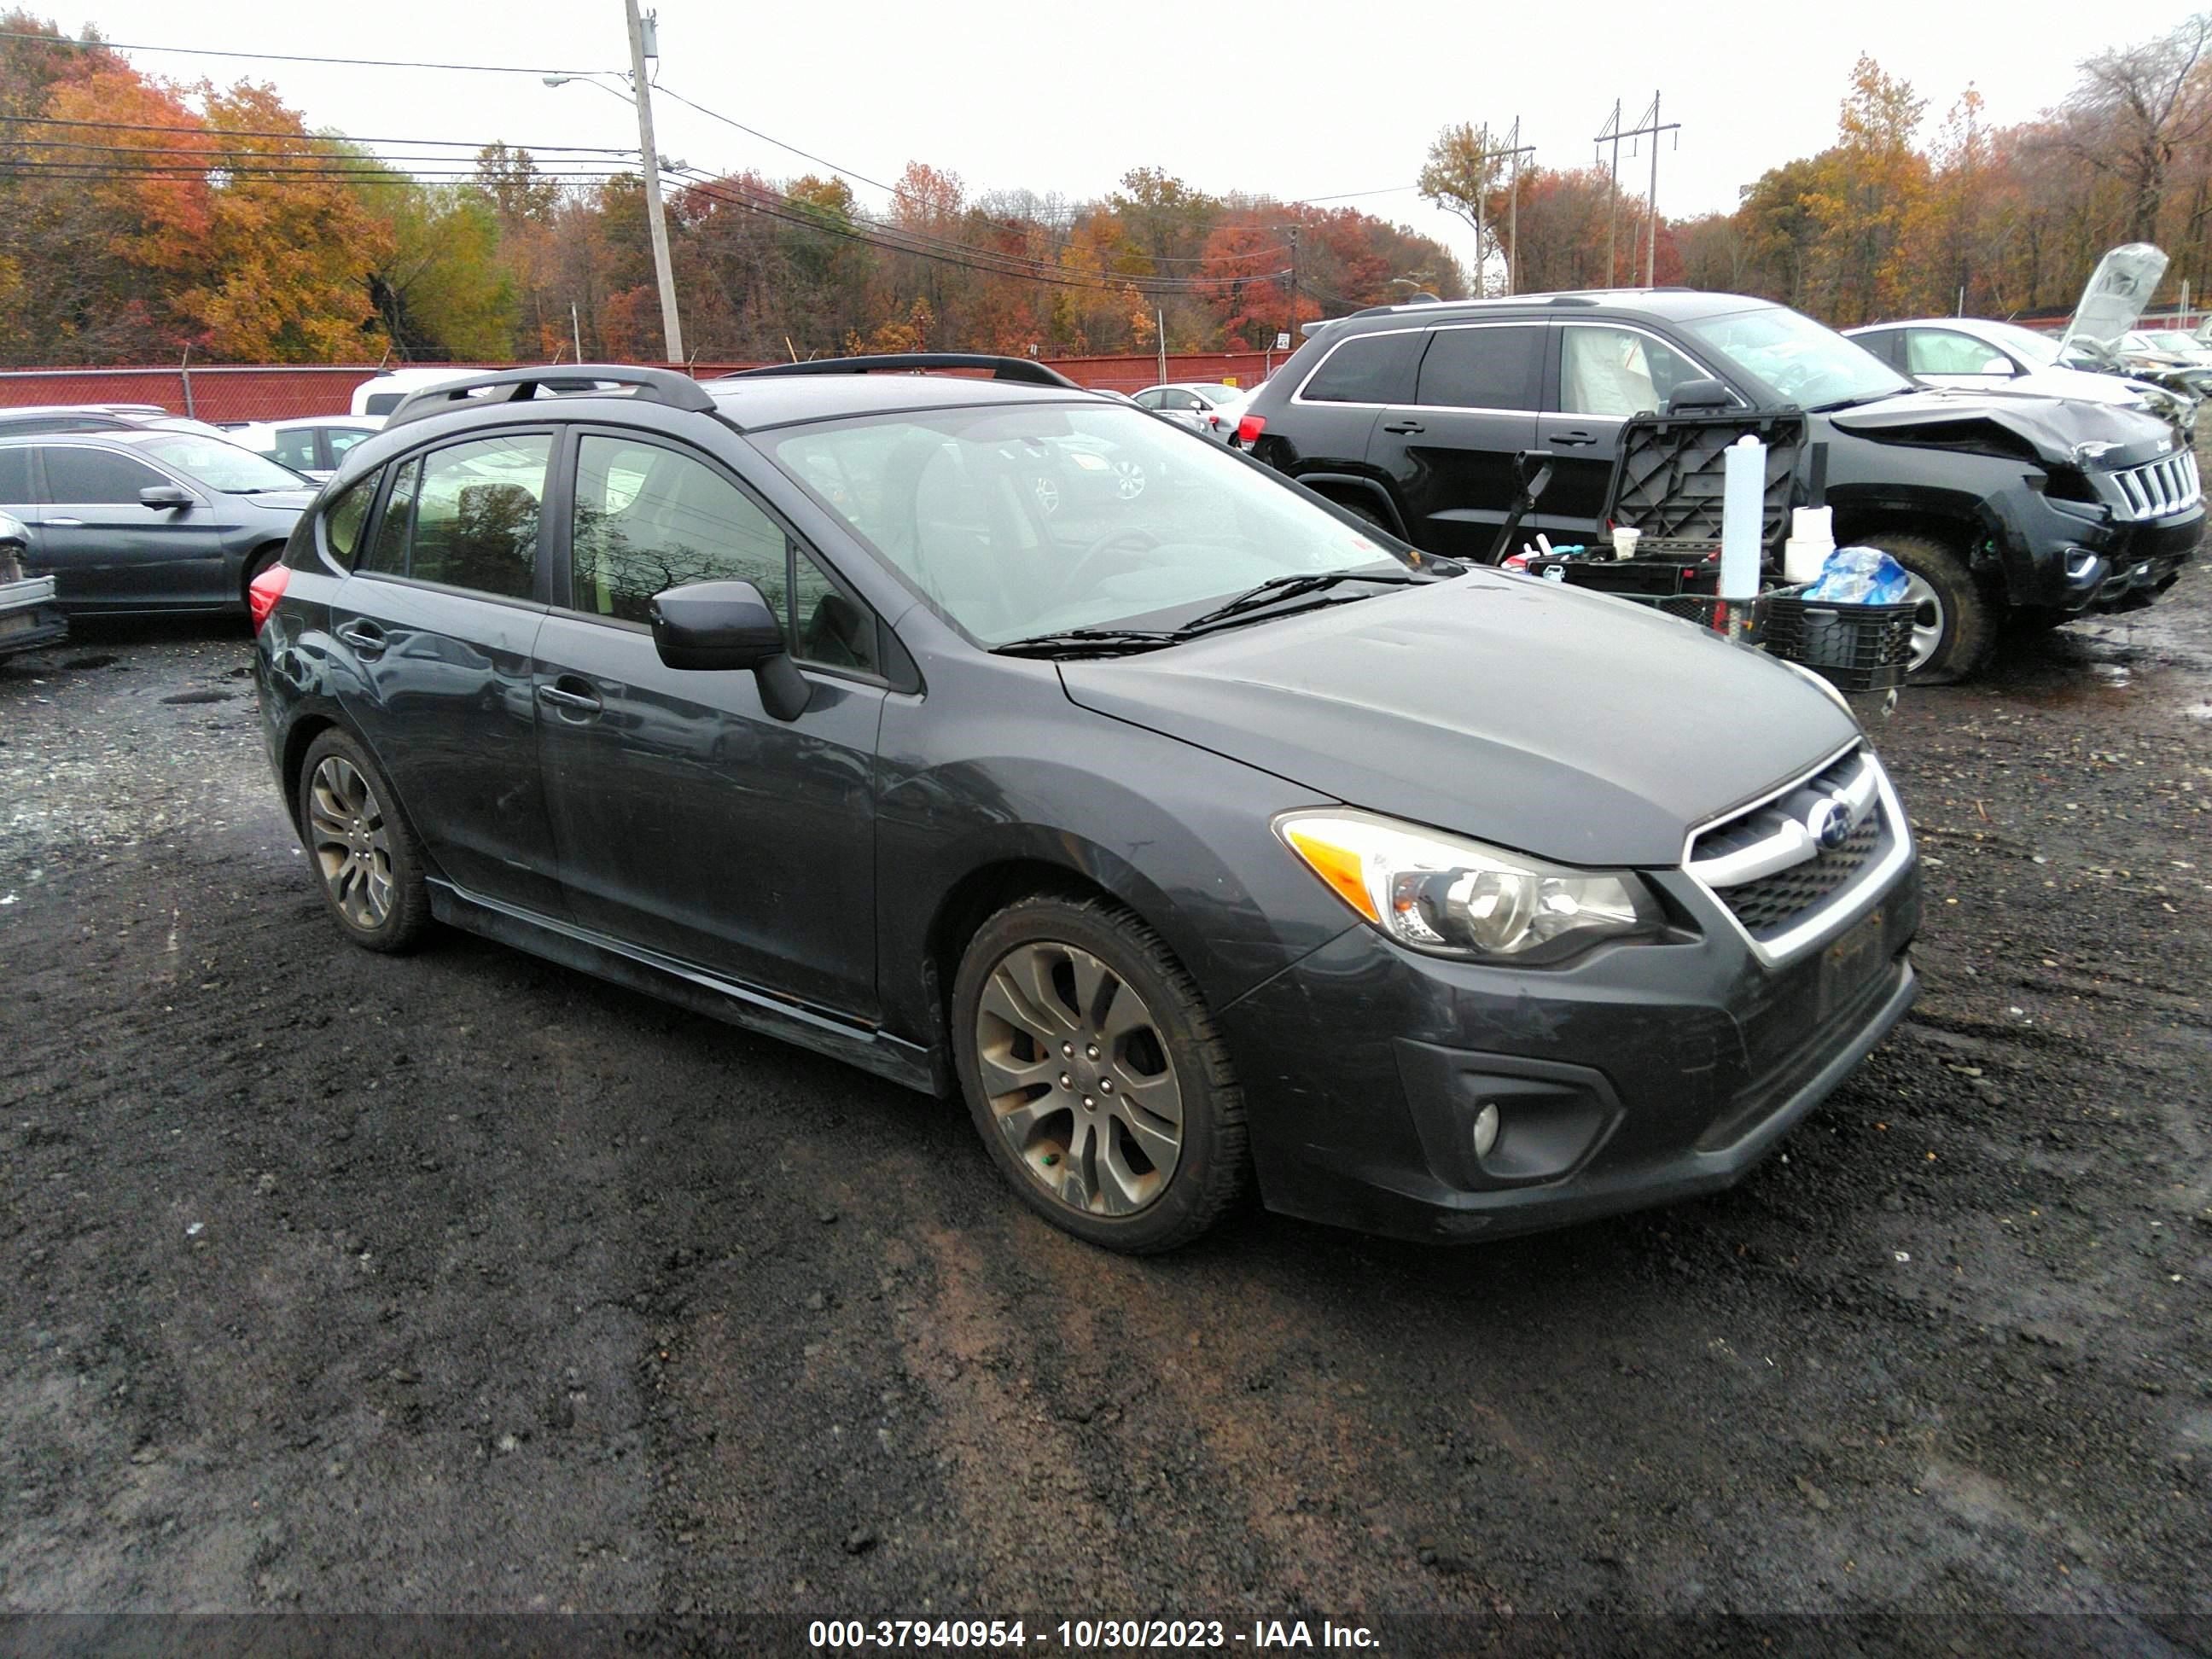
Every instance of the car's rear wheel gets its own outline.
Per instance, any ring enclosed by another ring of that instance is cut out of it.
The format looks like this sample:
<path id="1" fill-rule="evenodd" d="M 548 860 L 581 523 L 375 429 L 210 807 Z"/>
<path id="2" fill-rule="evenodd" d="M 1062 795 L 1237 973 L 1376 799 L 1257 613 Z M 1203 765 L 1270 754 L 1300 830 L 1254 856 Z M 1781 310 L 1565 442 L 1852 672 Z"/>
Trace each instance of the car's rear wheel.
<path id="1" fill-rule="evenodd" d="M 1246 1142 L 1242 1097 L 1228 1054 L 1194 982 L 1161 939 L 1130 913 L 1105 901 L 1037 896 L 1018 902 L 988 921 L 970 943 L 955 978 L 951 1028 L 963 1091 L 991 1157 L 1030 1204 L 1058 1226 L 1095 1244 L 1132 1253 L 1171 1249 L 1204 1233 L 1237 1198 L 1246 1176 Z"/>
<path id="2" fill-rule="evenodd" d="M 356 740 L 335 727 L 315 738 L 301 765 L 299 798 L 299 830 L 330 912 L 349 940 L 383 953 L 403 951 L 416 943 L 429 924 L 430 913 L 422 848 L 397 804 L 388 782 Z"/>
<path id="3" fill-rule="evenodd" d="M 1852 543 L 1888 552 L 1908 574 L 1907 600 L 1916 605 L 1909 678 L 1916 684 L 1948 684 L 1968 677 L 1983 665 L 1995 642 L 2000 606 L 1996 598 L 1952 547 L 1930 538 L 1899 532 L 1882 532 L 1850 538 Z"/>

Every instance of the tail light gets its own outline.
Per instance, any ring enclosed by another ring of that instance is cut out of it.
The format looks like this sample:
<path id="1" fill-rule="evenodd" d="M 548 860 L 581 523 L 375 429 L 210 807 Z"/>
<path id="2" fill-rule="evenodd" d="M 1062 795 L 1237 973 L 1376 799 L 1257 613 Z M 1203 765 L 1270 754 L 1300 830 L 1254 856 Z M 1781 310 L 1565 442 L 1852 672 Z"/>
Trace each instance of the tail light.
<path id="1" fill-rule="evenodd" d="M 285 592 L 289 581 L 289 569 L 279 562 L 253 579 L 248 588 L 248 604 L 253 630 L 258 635 Z"/>
<path id="2" fill-rule="evenodd" d="M 1262 432 L 1266 424 L 1266 417 L 1253 414 L 1246 414 L 1240 418 L 1237 430 L 1238 442 L 1248 446 L 1253 443 Z"/>

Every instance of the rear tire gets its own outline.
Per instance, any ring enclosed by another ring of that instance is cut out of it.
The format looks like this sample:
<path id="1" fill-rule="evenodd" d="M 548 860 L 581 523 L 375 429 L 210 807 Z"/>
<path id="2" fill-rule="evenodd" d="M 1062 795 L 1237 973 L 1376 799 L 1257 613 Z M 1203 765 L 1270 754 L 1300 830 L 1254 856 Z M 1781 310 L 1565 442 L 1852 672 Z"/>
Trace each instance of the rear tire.
<path id="1" fill-rule="evenodd" d="M 1849 538 L 1851 544 L 1868 546 L 1889 553 L 1914 579 L 1912 595 L 1922 605 L 1915 629 L 1915 661 L 1908 678 L 1916 685 L 1948 684 L 1968 678 L 1983 665 L 1995 643 L 2002 604 L 1954 549 L 1932 538 L 1901 532 L 1881 532 Z"/>
<path id="2" fill-rule="evenodd" d="M 402 953 L 417 945 L 431 921 L 423 851 L 383 774 L 356 739 L 334 727 L 316 737 L 301 763 L 297 826 L 324 901 L 343 935 L 365 949 L 386 953 Z"/>
<path id="3" fill-rule="evenodd" d="M 1237 1200 L 1247 1178 L 1247 1146 L 1242 1095 L 1227 1052 L 1195 983 L 1158 935 L 1129 912 L 1109 902 L 1041 896 L 1019 901 L 987 921 L 969 945 L 953 983 L 951 1034 L 963 1093 L 992 1159 L 1027 1203 L 1055 1225 L 1092 1244 L 1131 1254 L 1172 1250 L 1205 1233 Z"/>

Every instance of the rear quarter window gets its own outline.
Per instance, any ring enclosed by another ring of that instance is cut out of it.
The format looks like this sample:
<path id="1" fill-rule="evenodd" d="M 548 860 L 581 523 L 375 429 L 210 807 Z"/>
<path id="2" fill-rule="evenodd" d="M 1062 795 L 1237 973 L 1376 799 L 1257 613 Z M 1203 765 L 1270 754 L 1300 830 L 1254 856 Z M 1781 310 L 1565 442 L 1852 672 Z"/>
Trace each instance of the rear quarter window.
<path id="1" fill-rule="evenodd" d="M 1332 350 L 1300 390 L 1297 397 L 1304 402 L 1382 404 L 1411 401 L 1414 369 L 1425 335 L 1420 331 L 1410 331 L 1357 337 L 1342 343 Z"/>
<path id="2" fill-rule="evenodd" d="M 342 493 L 321 515 L 322 545 L 326 556 L 341 568 L 350 571 L 360 551 L 362 533 L 380 475 L 372 473 Z"/>

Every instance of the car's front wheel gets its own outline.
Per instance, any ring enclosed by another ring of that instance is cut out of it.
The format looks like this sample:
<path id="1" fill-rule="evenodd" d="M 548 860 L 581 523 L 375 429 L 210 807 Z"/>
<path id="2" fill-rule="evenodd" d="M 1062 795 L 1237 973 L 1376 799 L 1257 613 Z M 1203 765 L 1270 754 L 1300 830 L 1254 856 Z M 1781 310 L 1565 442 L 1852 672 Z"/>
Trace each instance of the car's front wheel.
<path id="1" fill-rule="evenodd" d="M 975 1124 L 994 1161 L 1030 1204 L 1055 1224 L 1089 1242 L 1118 1250 L 1146 1253 L 1176 1248 L 1205 1232 L 1238 1196 L 1246 1176 L 1246 1142 L 1242 1097 L 1228 1054 L 1195 983 L 1158 937 L 1130 913 L 1106 901 L 1038 896 L 1019 902 L 988 920 L 969 944 L 955 980 L 951 1030 L 961 1084 Z"/>
<path id="2" fill-rule="evenodd" d="M 2001 603 L 1957 551 L 1946 544 L 1924 536 L 1883 532 L 1852 538 L 1853 544 L 1887 551 L 1903 567 L 1910 580 L 1905 598 L 1916 606 L 1909 677 L 1914 684 L 1947 684 L 1966 678 L 1980 667 L 1995 643 Z"/>
<path id="3" fill-rule="evenodd" d="M 415 833 L 398 809 L 390 785 L 358 742 L 334 727 L 316 737 L 301 763 L 298 827 L 329 910 L 347 938 L 365 948 L 386 953 L 403 951 L 417 942 L 431 921 L 424 859 Z"/>

